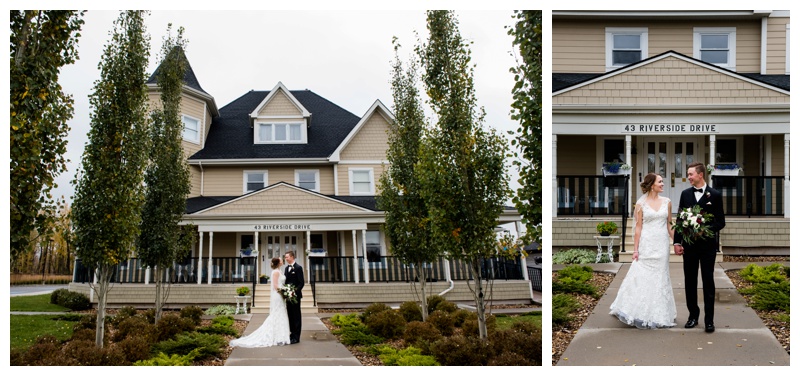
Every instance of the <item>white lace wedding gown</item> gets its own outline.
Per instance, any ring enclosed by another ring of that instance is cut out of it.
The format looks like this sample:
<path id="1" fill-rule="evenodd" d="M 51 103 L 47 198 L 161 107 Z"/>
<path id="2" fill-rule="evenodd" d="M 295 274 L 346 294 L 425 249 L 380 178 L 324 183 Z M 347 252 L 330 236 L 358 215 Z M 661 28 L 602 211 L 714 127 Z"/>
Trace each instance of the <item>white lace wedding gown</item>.
<path id="1" fill-rule="evenodd" d="M 249 348 L 258 347 L 264 347 L 288 345 L 290 342 L 290 330 L 285 301 L 276 289 L 284 285 L 286 277 L 281 273 L 279 269 L 275 269 L 272 273 L 270 288 L 270 312 L 264 323 L 257 329 L 248 335 L 231 341 L 230 345 L 234 347 L 245 347 Z"/>
<path id="2" fill-rule="evenodd" d="M 632 262 L 629 270 L 619 289 L 617 297 L 610 307 L 610 314 L 614 315 L 627 325 L 635 326 L 641 329 L 649 329 L 674 326 L 677 313 L 669 273 L 669 266 L 670 242 L 667 230 L 668 208 L 669 198 L 662 198 L 661 206 L 657 211 L 645 203 L 642 210 L 642 231 L 639 242 L 639 260 Z"/>

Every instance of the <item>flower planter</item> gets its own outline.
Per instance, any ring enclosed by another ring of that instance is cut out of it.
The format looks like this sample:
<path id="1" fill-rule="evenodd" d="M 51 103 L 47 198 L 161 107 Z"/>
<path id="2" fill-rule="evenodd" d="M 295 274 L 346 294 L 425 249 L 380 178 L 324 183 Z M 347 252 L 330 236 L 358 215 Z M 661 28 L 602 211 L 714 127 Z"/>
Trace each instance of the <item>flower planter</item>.
<path id="1" fill-rule="evenodd" d="M 738 169 L 716 169 L 712 171 L 711 175 L 714 176 L 738 176 L 739 174 L 740 169 L 736 168 Z"/>
<path id="2" fill-rule="evenodd" d="M 609 169 L 604 167 L 602 170 L 603 174 L 603 176 L 621 176 L 630 175 L 631 171 L 631 169 L 625 169 L 619 168 L 615 170 L 616 169 Z"/>

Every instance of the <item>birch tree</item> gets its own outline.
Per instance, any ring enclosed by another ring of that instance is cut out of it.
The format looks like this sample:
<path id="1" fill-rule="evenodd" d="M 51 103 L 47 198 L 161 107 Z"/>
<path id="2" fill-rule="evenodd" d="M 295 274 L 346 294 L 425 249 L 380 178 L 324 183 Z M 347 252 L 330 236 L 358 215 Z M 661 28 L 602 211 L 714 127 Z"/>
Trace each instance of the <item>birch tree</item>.
<path id="1" fill-rule="evenodd" d="M 95 282 L 91 285 L 98 299 L 97 316 L 96 346 L 102 348 L 107 298 L 111 286 L 110 282 L 117 264 L 128 258 L 134 248 L 139 232 L 144 195 L 143 177 L 149 144 L 147 96 L 145 71 L 149 55 L 149 37 L 146 32 L 144 22 L 145 11 L 123 11 L 114 23 L 110 41 L 105 47 L 100 66 L 100 79 L 95 82 L 90 101 L 92 107 L 91 128 L 79 172 L 73 208 L 76 252 L 84 265 L 95 272 Z"/>

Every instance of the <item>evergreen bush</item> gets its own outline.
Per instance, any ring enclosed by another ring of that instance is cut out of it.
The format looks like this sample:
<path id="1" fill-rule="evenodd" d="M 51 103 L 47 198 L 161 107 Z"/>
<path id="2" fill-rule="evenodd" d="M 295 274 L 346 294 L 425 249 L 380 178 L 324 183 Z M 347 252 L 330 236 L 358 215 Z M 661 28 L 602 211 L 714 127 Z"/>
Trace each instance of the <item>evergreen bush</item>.
<path id="1" fill-rule="evenodd" d="M 472 336 L 455 335 L 450 337 L 444 337 L 440 340 L 435 342 L 431 345 L 431 351 L 432 355 L 441 365 L 448 366 L 484 366 L 488 364 L 488 360 L 491 356 L 491 347 L 488 341 Z"/>
<path id="2" fill-rule="evenodd" d="M 399 306 L 399 311 L 407 323 L 410 323 L 416 321 L 422 321 L 422 312 L 420 307 L 418 303 L 414 301 L 406 301 Z"/>
<path id="3" fill-rule="evenodd" d="M 190 333 L 184 333 L 176 335 L 174 339 L 159 342 L 153 346 L 153 352 L 157 353 L 161 352 L 167 355 L 174 355 L 172 354 L 185 355 L 197 351 L 194 359 L 202 359 L 219 355 L 228 342 L 220 335 L 192 332 Z"/>
<path id="4" fill-rule="evenodd" d="M 453 334 L 455 326 L 455 320 L 450 314 L 445 311 L 441 310 L 436 310 L 430 314 L 427 319 L 427 322 L 434 326 L 441 334 L 445 336 L 449 336 Z"/>
<path id="5" fill-rule="evenodd" d="M 568 323 L 573 319 L 571 313 L 578 309 L 580 307 L 580 303 L 572 296 L 565 294 L 555 294 L 552 298 L 552 323 L 555 325 L 562 325 Z"/>
<path id="6" fill-rule="evenodd" d="M 403 332 L 406 323 L 402 316 L 397 311 L 390 309 L 374 313 L 368 316 L 364 323 L 371 333 L 389 339 L 393 339 L 399 337 Z"/>
<path id="7" fill-rule="evenodd" d="M 198 306 L 184 306 L 180 311 L 180 317 L 184 318 L 188 318 L 192 320 L 196 326 L 201 323 L 201 319 L 203 314 L 203 310 Z"/>

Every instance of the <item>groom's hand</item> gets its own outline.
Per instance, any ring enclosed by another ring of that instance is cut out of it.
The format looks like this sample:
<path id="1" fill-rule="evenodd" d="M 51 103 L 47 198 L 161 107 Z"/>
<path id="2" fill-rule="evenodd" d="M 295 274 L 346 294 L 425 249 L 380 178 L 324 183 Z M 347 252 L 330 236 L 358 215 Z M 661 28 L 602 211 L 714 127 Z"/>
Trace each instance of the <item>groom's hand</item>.
<path id="1" fill-rule="evenodd" d="M 684 251 L 683 246 L 679 244 L 675 244 L 674 247 L 674 251 L 676 255 L 682 255 Z"/>

